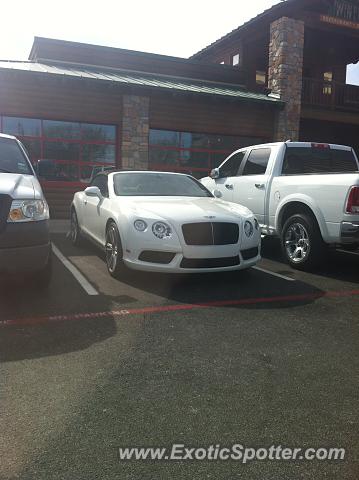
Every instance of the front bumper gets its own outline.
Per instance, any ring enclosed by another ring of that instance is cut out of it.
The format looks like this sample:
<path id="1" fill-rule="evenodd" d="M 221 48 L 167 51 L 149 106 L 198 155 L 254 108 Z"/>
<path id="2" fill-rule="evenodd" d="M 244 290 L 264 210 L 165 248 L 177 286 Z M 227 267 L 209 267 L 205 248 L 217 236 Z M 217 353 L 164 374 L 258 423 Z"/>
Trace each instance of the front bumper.
<path id="1" fill-rule="evenodd" d="M 219 257 L 213 253 L 213 256 L 204 256 L 200 259 L 197 255 L 191 258 L 185 257 L 182 252 L 173 252 L 174 256 L 171 262 L 165 264 L 161 263 L 153 263 L 132 258 L 124 257 L 124 262 L 130 269 L 152 272 L 175 273 L 201 273 L 220 272 L 242 270 L 249 268 L 257 264 L 261 260 L 260 251 L 260 245 L 259 245 L 255 256 L 247 259 L 244 259 L 241 251 L 235 253 L 239 258 L 239 263 L 235 265 L 206 268 L 201 267 L 199 268 L 186 268 L 181 265 L 187 264 L 186 260 L 190 262 L 196 259 L 200 262 L 207 259 L 212 260 L 216 260 L 219 264 L 221 259 L 222 258 L 227 261 L 228 257 Z"/>
<path id="2" fill-rule="evenodd" d="M 49 244 L 28 247 L 12 248 L 0 249 L 0 273 L 22 273 L 39 271 L 47 265 L 51 249 L 51 244 Z"/>
<path id="3" fill-rule="evenodd" d="M 49 236 L 49 226 L 48 221 L 39 221 L 41 222 L 8 223 L 5 229 L 0 235 L 0 273 L 15 273 L 35 271 L 43 269 L 47 264 L 51 250 L 51 246 Z"/>
<path id="4" fill-rule="evenodd" d="M 358 243 L 359 245 L 359 222 L 342 222 L 341 225 L 341 243 L 344 244 L 353 244 Z"/>

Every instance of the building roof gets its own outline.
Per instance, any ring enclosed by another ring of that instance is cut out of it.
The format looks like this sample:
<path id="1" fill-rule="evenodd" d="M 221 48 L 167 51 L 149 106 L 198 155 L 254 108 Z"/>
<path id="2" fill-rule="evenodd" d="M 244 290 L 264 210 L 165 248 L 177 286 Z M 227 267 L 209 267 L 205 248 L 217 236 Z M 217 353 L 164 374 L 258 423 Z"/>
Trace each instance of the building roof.
<path id="1" fill-rule="evenodd" d="M 303 0 L 277 0 L 278 3 L 267 9 L 243 24 L 202 49 L 188 58 L 192 60 L 201 56 L 201 55 L 224 41 L 228 40 L 233 36 L 245 29 L 249 26 L 262 19 L 273 14 L 284 15 L 289 7 L 293 7 L 293 4 L 298 4 Z"/>
<path id="2" fill-rule="evenodd" d="M 99 81 L 126 86 L 133 86 L 144 87 L 166 91 L 182 92 L 206 95 L 210 95 L 225 98 L 229 98 L 246 101 L 260 102 L 270 104 L 278 104 L 283 105 L 280 99 L 260 93 L 246 91 L 242 87 L 231 84 L 221 83 L 204 80 L 195 80 L 172 76 L 108 68 L 73 64 L 65 64 L 54 62 L 49 63 L 24 61 L 0 61 L 0 72 L 13 72 L 17 73 L 24 72 L 35 75 L 41 75 L 51 77 L 64 77 Z"/>

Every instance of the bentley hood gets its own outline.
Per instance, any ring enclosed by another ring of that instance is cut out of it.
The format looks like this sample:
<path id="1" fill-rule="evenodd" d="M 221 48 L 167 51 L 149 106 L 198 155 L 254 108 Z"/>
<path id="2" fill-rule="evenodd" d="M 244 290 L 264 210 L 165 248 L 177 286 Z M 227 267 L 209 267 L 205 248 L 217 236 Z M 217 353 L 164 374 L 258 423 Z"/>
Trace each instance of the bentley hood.
<path id="1" fill-rule="evenodd" d="M 252 213 L 247 208 L 240 205 L 212 198 L 206 197 L 153 197 L 145 196 L 147 197 L 134 197 L 124 200 L 125 197 L 121 197 L 122 206 L 126 201 L 127 207 L 131 209 L 133 214 L 138 215 L 139 217 L 148 215 L 151 216 L 159 217 L 165 220 L 183 223 L 213 221 L 224 221 L 228 222 L 235 221 L 237 222 L 244 218 L 252 216 Z"/>

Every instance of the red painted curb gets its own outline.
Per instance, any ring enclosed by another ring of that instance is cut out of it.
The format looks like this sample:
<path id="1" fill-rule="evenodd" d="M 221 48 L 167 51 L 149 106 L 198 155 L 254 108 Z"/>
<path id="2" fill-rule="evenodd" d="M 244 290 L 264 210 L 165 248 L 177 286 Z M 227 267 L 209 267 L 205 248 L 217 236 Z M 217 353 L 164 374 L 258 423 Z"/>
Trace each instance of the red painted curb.
<path id="1" fill-rule="evenodd" d="M 134 315 L 150 313 L 155 313 L 179 311 L 186 311 L 198 309 L 226 306 L 254 305 L 259 304 L 282 302 L 297 302 L 322 298 L 351 297 L 359 296 L 359 290 L 353 290 L 349 291 L 332 291 L 321 293 L 312 293 L 295 295 L 268 297 L 252 298 L 232 300 L 225 300 L 193 304 L 178 304 L 172 305 L 152 306 L 135 309 L 128 309 L 98 312 L 93 312 L 58 315 L 41 315 L 37 317 L 29 317 L 13 319 L 0 320 L 0 326 L 6 326 L 19 325 L 17 326 L 36 325 L 65 321 L 71 321 L 111 317 Z"/>

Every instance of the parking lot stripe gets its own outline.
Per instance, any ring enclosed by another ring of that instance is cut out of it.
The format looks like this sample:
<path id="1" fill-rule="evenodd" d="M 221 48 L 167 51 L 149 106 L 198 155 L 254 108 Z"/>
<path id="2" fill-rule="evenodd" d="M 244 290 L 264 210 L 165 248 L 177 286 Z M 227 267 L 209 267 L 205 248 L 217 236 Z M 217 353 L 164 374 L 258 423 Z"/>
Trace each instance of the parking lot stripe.
<path id="1" fill-rule="evenodd" d="M 349 291 L 332 291 L 280 296 L 268 297 L 255 297 L 242 299 L 228 300 L 222 300 L 202 303 L 165 305 L 151 306 L 141 308 L 114 310 L 95 312 L 87 312 L 73 313 L 54 315 L 40 315 L 36 317 L 28 317 L 13 319 L 0 320 L 0 326 L 31 326 L 44 324 L 48 324 L 65 321 L 76 321 L 126 316 L 172 312 L 181 311 L 187 311 L 220 307 L 226 307 L 247 306 L 259 304 L 269 304 L 274 303 L 312 301 L 324 298 L 338 298 L 359 297 L 359 290 L 351 290 Z"/>
<path id="2" fill-rule="evenodd" d="M 287 281 L 296 281 L 296 279 L 289 277 L 286 276 L 269 270 L 264 269 L 260 267 L 256 266 L 257 267 L 251 267 L 254 269 L 261 272 L 277 277 L 283 279 Z"/>
<path id="3" fill-rule="evenodd" d="M 87 294 L 92 296 L 99 295 L 98 291 L 94 288 L 79 270 L 64 256 L 56 246 L 56 245 L 52 244 L 53 253 L 71 273 L 77 281 Z"/>
<path id="4" fill-rule="evenodd" d="M 354 250 L 354 252 L 346 250 L 341 249 L 337 249 L 338 252 L 344 253 L 352 255 L 359 256 L 359 252 L 355 252 Z"/>

